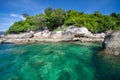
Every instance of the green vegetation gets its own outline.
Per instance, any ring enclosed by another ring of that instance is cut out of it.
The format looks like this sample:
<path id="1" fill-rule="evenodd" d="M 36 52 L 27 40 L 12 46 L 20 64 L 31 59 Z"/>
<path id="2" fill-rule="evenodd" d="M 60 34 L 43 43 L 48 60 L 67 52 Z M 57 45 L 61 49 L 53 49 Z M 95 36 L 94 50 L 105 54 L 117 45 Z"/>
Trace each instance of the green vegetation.
<path id="1" fill-rule="evenodd" d="M 23 21 L 16 22 L 12 25 L 6 33 L 7 34 L 11 33 L 15 33 L 26 32 L 28 30 L 33 30 L 35 31 L 44 29 L 46 26 L 49 30 L 53 31 L 54 29 L 54 31 L 58 30 L 57 28 L 63 25 L 67 26 L 71 25 L 75 25 L 79 27 L 84 26 L 86 26 L 90 31 L 95 33 L 97 32 L 101 32 L 109 30 L 117 30 L 119 29 L 120 31 L 120 14 L 118 14 L 114 13 L 114 12 L 109 15 L 104 15 L 102 14 L 98 11 L 95 12 L 91 14 L 85 14 L 84 12 L 80 12 L 73 10 L 63 11 L 65 10 L 59 9 L 46 8 L 44 12 L 44 14 L 38 14 L 34 16 L 30 16 L 26 13 L 23 14 L 23 18 L 24 17 L 27 19 Z"/>

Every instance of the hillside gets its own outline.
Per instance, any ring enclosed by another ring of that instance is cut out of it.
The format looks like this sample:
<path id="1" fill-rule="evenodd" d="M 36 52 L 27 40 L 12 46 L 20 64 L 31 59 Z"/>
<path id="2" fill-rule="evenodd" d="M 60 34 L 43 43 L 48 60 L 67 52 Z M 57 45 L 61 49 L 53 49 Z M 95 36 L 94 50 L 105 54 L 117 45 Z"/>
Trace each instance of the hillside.
<path id="1" fill-rule="evenodd" d="M 108 30 L 119 30 L 120 28 L 120 14 L 114 13 L 114 12 L 109 15 L 106 15 L 102 14 L 98 11 L 95 12 L 91 14 L 87 14 L 83 12 L 79 12 L 75 10 L 71 10 L 65 11 L 61 9 L 58 9 L 46 8 L 44 12 L 44 15 L 43 13 L 35 15 L 36 16 L 30 16 L 27 14 L 23 14 L 23 16 L 27 19 L 25 20 L 19 21 L 14 23 L 9 29 L 6 33 L 6 34 L 15 33 L 25 32 L 29 30 L 37 31 L 38 30 L 42 30 L 47 27 L 50 31 L 52 31 L 58 29 L 58 27 L 63 26 L 63 25 L 67 27 L 67 26 L 72 25 L 79 26 L 77 27 L 85 26 L 92 32 L 94 33 L 107 31 Z"/>

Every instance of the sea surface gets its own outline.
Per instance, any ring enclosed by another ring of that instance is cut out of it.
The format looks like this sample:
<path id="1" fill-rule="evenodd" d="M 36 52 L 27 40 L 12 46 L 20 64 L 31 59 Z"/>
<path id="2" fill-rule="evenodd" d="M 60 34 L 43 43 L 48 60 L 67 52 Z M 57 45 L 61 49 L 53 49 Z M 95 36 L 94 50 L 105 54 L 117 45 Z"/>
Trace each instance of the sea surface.
<path id="1" fill-rule="evenodd" d="M 100 52 L 102 48 L 101 44 L 95 43 L 84 43 L 80 44 L 76 43 L 34 43 L 32 44 L 17 45 L 13 44 L 0 44 L 0 80 L 120 80 L 120 61 L 119 57 L 116 57 L 107 55 L 100 55 L 99 52 Z"/>

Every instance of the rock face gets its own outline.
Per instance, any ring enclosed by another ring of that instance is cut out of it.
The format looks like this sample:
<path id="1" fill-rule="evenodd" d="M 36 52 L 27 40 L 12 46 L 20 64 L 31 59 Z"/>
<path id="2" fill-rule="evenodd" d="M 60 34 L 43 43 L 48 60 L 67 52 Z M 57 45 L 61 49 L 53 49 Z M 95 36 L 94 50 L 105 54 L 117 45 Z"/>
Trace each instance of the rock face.
<path id="1" fill-rule="evenodd" d="M 103 52 L 107 54 L 118 55 L 120 55 L 120 31 L 115 31 L 111 33 L 106 36 L 104 41 L 103 44 L 104 51 Z"/>
<path id="2" fill-rule="evenodd" d="M 2 42 L 9 43 L 17 43 L 15 44 L 19 43 L 17 44 L 28 43 L 29 41 L 29 39 L 33 37 L 33 34 L 31 33 L 21 33 L 19 34 L 9 34 L 5 36 L 3 35 L 1 36 Z"/>
<path id="3" fill-rule="evenodd" d="M 33 36 L 33 34 L 31 33 L 22 33 L 18 34 L 9 34 L 5 36 L 1 36 L 1 38 L 8 39 L 12 39 L 10 38 L 15 39 L 19 39 L 32 38 Z"/>
<path id="4" fill-rule="evenodd" d="M 62 31 L 52 32 L 48 30 L 46 30 L 34 33 L 32 31 L 32 33 L 30 32 L 26 33 L 14 34 L 10 34 L 3 36 L 5 35 L 1 36 L 1 38 L 2 42 L 9 43 L 23 44 L 21 43 L 26 44 L 24 43 L 38 42 L 60 42 L 69 41 L 73 41 L 88 42 L 102 42 L 104 39 L 105 34 L 104 33 L 94 34 L 92 33 L 85 27 L 70 26 L 68 26 L 70 27 L 68 27 Z"/>
<path id="5" fill-rule="evenodd" d="M 51 38 L 54 39 L 69 40 L 72 40 L 73 36 L 71 32 L 57 31 L 59 32 L 54 32 L 51 34 Z"/>
<path id="6" fill-rule="evenodd" d="M 63 31 L 68 32 L 70 32 L 75 35 L 77 36 L 78 34 L 78 37 L 82 36 L 86 37 L 90 37 L 94 35 L 85 27 L 81 27 L 79 28 L 76 26 L 70 26 Z"/>
<path id="7" fill-rule="evenodd" d="M 2 41 L 0 38 L 0 43 L 1 45 Z"/>

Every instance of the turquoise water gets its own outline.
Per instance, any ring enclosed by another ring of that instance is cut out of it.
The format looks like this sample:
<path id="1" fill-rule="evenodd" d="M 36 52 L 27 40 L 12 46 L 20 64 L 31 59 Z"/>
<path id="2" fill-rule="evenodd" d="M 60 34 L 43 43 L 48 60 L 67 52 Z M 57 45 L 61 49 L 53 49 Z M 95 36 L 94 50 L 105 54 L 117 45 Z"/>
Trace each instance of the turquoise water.
<path id="1" fill-rule="evenodd" d="M 119 57 L 115 57 L 98 55 L 98 54 L 101 49 L 101 45 L 99 44 L 86 43 L 82 44 L 68 43 L 36 43 L 32 44 L 21 45 L 9 44 L 1 44 L 0 47 L 0 80 L 120 80 L 120 61 Z"/>

